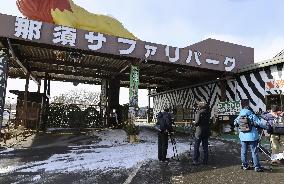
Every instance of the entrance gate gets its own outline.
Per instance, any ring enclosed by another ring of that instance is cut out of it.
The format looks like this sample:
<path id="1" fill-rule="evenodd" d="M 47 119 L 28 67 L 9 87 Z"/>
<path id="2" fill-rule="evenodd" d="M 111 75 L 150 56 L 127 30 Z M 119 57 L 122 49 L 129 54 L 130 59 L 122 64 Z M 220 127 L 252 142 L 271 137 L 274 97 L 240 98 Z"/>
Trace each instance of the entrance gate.
<path id="1" fill-rule="evenodd" d="M 116 108 L 120 103 L 115 99 L 116 104 L 110 104 L 112 97 L 117 97 L 119 87 L 130 87 L 130 97 L 129 101 L 131 120 L 136 114 L 138 88 L 147 89 L 154 89 L 158 92 L 172 90 L 209 82 L 213 80 L 225 80 L 228 75 L 233 74 L 242 66 L 253 63 L 253 48 L 246 47 L 212 39 L 207 39 L 184 48 L 180 48 L 148 42 L 137 39 L 133 39 L 85 30 L 71 28 L 23 18 L 4 15 L 0 14 L 0 22 L 4 25 L 0 29 L 0 61 L 3 66 L 0 70 L 2 72 L 0 84 L 0 94 L 3 99 L 0 103 L 0 120 L 2 119 L 7 75 L 11 78 L 22 78 L 26 79 L 24 100 L 26 103 L 30 78 L 38 85 L 38 93 L 41 88 L 41 81 L 44 80 L 44 94 L 47 98 L 43 103 L 44 108 L 49 104 L 50 94 L 50 81 L 58 81 L 99 85 L 104 85 L 105 80 L 110 82 L 115 80 L 114 85 L 107 88 L 116 90 L 105 90 L 106 96 L 101 98 L 102 111 L 108 114 L 111 108 Z M 104 127 L 106 123 L 100 123 L 98 116 L 103 114 L 91 108 L 89 114 L 77 106 L 52 106 L 46 115 L 48 119 L 48 127 Z M 205 95 L 197 90 L 192 93 L 202 97 Z M 186 96 L 180 96 L 179 100 L 189 98 Z M 57 113 L 57 109 L 61 109 L 63 113 Z M 224 96 L 224 87 L 220 96 Z M 27 113 L 27 104 L 23 109 Z M 84 125 L 81 120 L 87 120 Z M 9 63 L 9 71 L 6 63 Z"/>

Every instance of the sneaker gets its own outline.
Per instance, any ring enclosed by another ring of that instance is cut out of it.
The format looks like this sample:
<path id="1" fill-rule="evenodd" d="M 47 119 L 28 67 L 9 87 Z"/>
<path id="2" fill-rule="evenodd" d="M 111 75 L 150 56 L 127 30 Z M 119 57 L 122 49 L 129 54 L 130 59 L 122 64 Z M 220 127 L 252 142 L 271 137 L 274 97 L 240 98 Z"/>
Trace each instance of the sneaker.
<path id="1" fill-rule="evenodd" d="M 198 162 L 197 161 L 193 161 L 193 165 L 197 166 L 198 164 Z"/>
<path id="2" fill-rule="evenodd" d="M 263 172 L 264 171 L 263 168 L 255 168 L 255 171 L 258 172 Z"/>
<path id="3" fill-rule="evenodd" d="M 246 166 L 242 165 L 241 168 L 243 170 L 249 170 L 249 166 Z"/>
<path id="4" fill-rule="evenodd" d="M 170 160 L 170 158 L 166 158 L 164 159 L 160 160 L 163 162 L 169 162 Z"/>

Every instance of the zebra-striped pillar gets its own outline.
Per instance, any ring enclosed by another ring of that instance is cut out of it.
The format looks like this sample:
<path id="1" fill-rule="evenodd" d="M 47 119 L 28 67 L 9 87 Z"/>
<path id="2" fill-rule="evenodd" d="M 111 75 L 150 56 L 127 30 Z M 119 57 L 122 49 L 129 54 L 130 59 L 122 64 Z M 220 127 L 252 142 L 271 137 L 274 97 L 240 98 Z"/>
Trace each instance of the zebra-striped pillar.
<path id="1" fill-rule="evenodd" d="M 3 115 L 5 102 L 6 91 L 6 87 L 8 74 L 8 63 L 9 59 L 8 54 L 8 50 L 3 48 L 1 48 L 0 51 L 0 133 L 1 131 L 3 119 Z"/>

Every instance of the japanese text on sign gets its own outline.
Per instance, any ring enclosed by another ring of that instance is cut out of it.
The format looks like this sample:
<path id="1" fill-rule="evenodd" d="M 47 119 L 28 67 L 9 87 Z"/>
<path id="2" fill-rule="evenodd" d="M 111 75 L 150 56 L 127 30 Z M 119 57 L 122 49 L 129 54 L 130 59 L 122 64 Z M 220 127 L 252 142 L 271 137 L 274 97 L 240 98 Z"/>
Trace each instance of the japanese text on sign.
<path id="1" fill-rule="evenodd" d="M 266 82 L 265 85 L 265 89 L 266 91 L 275 90 L 283 90 L 284 88 L 284 80 L 282 79 L 278 80 L 271 80 Z"/>
<path id="2" fill-rule="evenodd" d="M 218 115 L 238 115 L 239 111 L 240 113 L 241 107 L 241 102 L 239 101 L 227 101 L 225 102 L 219 102 L 217 106 L 218 108 Z"/>
<path id="3" fill-rule="evenodd" d="M 87 43 L 87 47 L 83 49 L 96 51 L 103 50 L 107 42 L 113 42 L 108 45 L 114 45 L 118 48 L 112 49 L 117 53 L 121 55 L 128 56 L 137 54 L 138 47 L 140 50 L 142 46 L 137 46 L 142 43 L 143 55 L 139 55 L 139 58 L 144 59 L 155 59 L 159 56 L 159 60 L 174 63 L 178 62 L 181 64 L 186 64 L 198 66 L 202 66 L 206 64 L 207 67 L 213 66 L 217 68 L 220 65 L 222 65 L 224 71 L 231 71 L 235 68 L 236 64 L 236 59 L 233 57 L 224 56 L 224 57 L 217 59 L 207 58 L 208 56 L 206 54 L 199 51 L 188 49 L 183 49 L 175 47 L 165 46 L 154 44 L 149 43 L 147 44 L 143 42 L 138 40 L 134 40 L 123 38 L 116 38 L 115 44 L 113 38 L 112 41 L 108 40 L 109 37 L 101 33 L 88 32 L 82 36 L 82 34 L 77 34 L 78 30 L 77 29 L 64 26 L 54 26 L 52 31 L 53 38 L 51 40 L 53 44 L 58 44 L 66 46 L 77 47 L 79 41 L 76 40 L 81 39 L 86 39 L 82 42 Z M 42 22 L 31 20 L 24 18 L 16 17 L 15 26 L 15 31 L 14 36 L 19 38 L 33 40 L 37 40 L 41 39 L 41 32 L 45 31 L 47 30 L 42 30 L 43 24 Z M 84 38 L 76 38 L 80 36 Z"/>

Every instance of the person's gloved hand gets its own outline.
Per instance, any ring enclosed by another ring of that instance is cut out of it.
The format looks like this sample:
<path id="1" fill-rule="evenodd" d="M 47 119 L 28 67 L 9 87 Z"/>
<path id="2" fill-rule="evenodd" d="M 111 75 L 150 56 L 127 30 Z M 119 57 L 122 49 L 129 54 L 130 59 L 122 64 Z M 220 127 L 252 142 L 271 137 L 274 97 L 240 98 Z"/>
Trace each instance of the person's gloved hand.
<path id="1" fill-rule="evenodd" d="M 273 129 L 271 125 L 267 125 L 267 133 L 271 134 L 273 131 Z"/>

